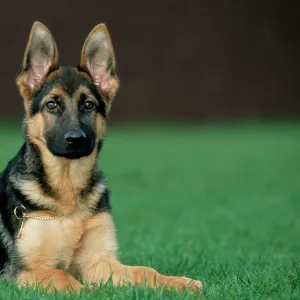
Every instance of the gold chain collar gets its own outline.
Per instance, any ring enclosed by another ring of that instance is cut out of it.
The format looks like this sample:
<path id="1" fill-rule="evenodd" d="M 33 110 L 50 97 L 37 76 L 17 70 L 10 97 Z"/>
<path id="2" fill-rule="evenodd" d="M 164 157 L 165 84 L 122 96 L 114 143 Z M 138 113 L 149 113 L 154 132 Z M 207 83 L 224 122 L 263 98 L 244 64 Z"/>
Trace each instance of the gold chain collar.
<path id="1" fill-rule="evenodd" d="M 32 216 L 27 214 L 26 212 L 26 208 L 22 205 L 15 207 L 14 211 L 14 215 L 15 215 L 17 219 L 22 220 L 22 221 L 19 233 L 18 233 L 17 237 L 20 237 L 22 233 L 25 221 L 30 218 L 33 219 L 45 221 L 57 219 L 61 217 L 62 216 L 44 217 Z"/>

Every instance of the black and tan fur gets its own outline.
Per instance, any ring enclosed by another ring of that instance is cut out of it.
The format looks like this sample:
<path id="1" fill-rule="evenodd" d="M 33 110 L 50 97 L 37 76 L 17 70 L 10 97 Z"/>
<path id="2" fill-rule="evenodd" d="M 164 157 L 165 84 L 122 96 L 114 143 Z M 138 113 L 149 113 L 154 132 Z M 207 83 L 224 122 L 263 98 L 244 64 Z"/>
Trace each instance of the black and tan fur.
<path id="1" fill-rule="evenodd" d="M 97 166 L 97 158 L 106 132 L 106 119 L 113 99 L 117 91 L 119 83 L 116 73 L 116 62 L 110 37 L 105 24 L 100 24 L 93 29 L 86 40 L 82 50 L 80 65 L 76 68 L 62 67 L 58 66 L 58 52 L 52 35 L 43 24 L 36 22 L 32 28 L 20 73 L 16 81 L 24 100 L 25 111 L 24 130 L 25 141 L 19 152 L 0 175 L 0 240 L 1 267 L 3 277 L 17 280 L 19 285 L 33 284 L 60 290 L 81 289 L 84 283 L 88 284 L 108 281 L 110 277 L 115 285 L 136 284 L 148 284 L 154 287 L 165 286 L 183 290 L 187 288 L 194 291 L 200 291 L 202 283 L 183 277 L 164 276 L 149 267 L 126 266 L 119 262 L 117 256 L 117 245 L 113 220 L 110 212 L 109 193 L 102 173 Z M 22 231 L 20 229 L 23 221 L 17 218 L 22 204 L 28 218 L 24 221 Z M 13 213 L 17 206 L 17 216 Z M 51 216 L 53 219 L 41 220 Z"/>

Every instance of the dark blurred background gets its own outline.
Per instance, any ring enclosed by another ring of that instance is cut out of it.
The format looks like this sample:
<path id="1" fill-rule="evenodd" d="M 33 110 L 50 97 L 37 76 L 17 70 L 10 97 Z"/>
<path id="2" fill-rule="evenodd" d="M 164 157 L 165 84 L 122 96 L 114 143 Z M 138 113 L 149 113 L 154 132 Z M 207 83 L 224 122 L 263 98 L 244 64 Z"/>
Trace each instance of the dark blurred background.
<path id="1" fill-rule="evenodd" d="M 194 0 L 182 1 L 143 1 L 139 0 L 125 1 L 56 1 L 19 1 L 11 0 L 2 3 L 0 22 L 1 44 L 1 86 L 0 117 L 21 117 L 23 113 L 23 105 L 15 84 L 15 80 L 33 21 L 38 20 L 44 23 L 52 32 L 57 42 L 62 65 L 78 65 L 81 48 L 87 35 L 94 25 L 105 21 L 111 33 L 116 53 L 121 84 L 121 88 L 113 107 L 111 119 L 115 121 L 156 120 L 220 120 L 248 118 L 296 117 L 300 115 L 299 81 L 300 53 L 299 25 L 300 1 L 209 1 Z"/>

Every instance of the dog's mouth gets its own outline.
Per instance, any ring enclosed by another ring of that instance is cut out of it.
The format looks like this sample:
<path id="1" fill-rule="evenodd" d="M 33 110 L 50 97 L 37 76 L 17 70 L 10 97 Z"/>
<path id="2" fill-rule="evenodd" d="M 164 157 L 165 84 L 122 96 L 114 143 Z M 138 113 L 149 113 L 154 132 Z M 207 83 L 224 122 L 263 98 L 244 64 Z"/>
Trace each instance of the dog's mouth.
<path id="1" fill-rule="evenodd" d="M 69 159 L 79 159 L 83 157 L 88 156 L 92 153 L 89 152 L 68 152 L 64 153 L 57 153 L 54 155 L 62 157 Z"/>
<path id="2" fill-rule="evenodd" d="M 89 156 L 93 151 L 95 147 L 95 143 L 91 141 L 90 142 L 82 144 L 83 145 L 72 146 L 64 144 L 52 143 L 47 143 L 47 146 L 49 150 L 53 155 L 66 158 L 69 159 L 78 159 L 82 157 Z"/>

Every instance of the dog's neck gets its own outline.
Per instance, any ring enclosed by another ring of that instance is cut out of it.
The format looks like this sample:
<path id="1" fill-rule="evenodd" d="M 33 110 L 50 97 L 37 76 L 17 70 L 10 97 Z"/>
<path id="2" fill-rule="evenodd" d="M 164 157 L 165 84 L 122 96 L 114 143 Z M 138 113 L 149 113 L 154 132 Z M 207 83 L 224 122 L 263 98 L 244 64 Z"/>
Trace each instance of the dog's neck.
<path id="1" fill-rule="evenodd" d="M 27 156 L 32 158 L 34 154 L 36 166 L 32 165 L 32 160 L 26 160 L 28 170 L 35 170 L 38 165 L 40 166 L 40 172 L 51 189 L 61 197 L 68 193 L 77 193 L 83 190 L 88 185 L 92 175 L 97 167 L 96 165 L 98 154 L 96 147 L 91 155 L 76 159 L 69 159 L 53 155 L 44 144 L 37 145 L 27 141 L 26 144 Z"/>
<path id="2" fill-rule="evenodd" d="M 12 171 L 11 181 L 13 185 L 28 202 L 26 205 L 30 207 L 36 207 L 30 209 L 42 209 L 54 211 L 59 215 L 68 215 L 76 212 L 82 215 L 91 211 L 87 208 L 97 205 L 106 187 L 103 175 L 97 166 L 98 147 L 97 146 L 91 155 L 77 159 L 72 160 L 55 156 L 51 154 L 48 150 L 42 149 L 34 143 L 26 141 L 15 159 L 15 167 Z"/>

